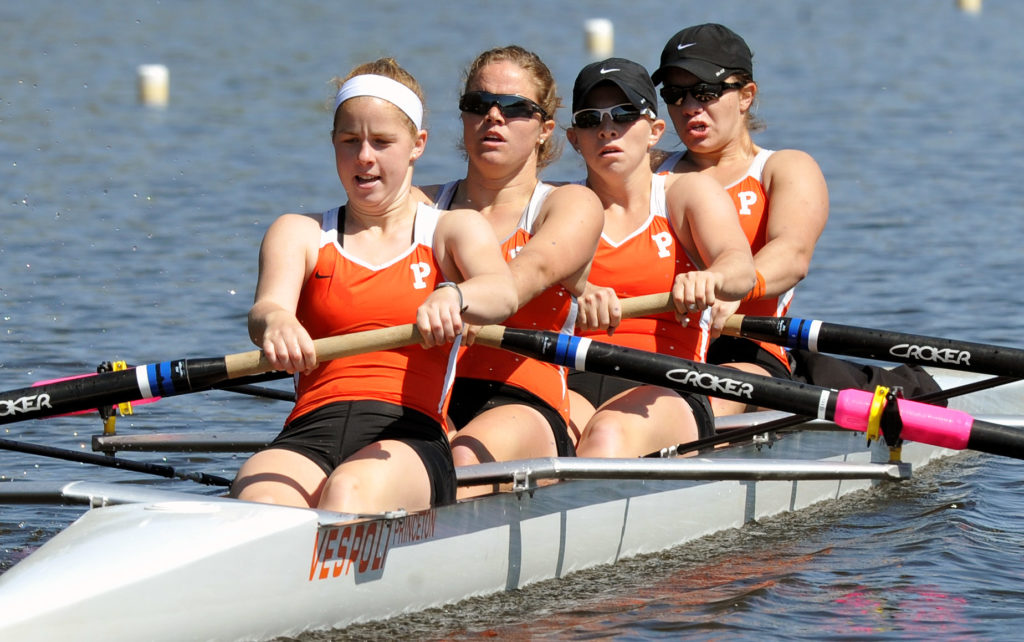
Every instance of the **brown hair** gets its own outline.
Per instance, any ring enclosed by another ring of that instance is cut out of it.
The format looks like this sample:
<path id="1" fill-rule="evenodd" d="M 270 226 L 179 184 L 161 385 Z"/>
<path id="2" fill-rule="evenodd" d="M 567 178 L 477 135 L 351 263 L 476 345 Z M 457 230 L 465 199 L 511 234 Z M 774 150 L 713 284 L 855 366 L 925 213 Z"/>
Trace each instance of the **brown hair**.
<path id="1" fill-rule="evenodd" d="M 404 85 L 414 92 L 425 106 L 426 100 L 421 86 L 411 74 L 399 65 L 393 57 L 386 57 L 373 61 L 360 64 L 355 67 L 343 78 L 334 77 L 331 82 L 338 91 L 345 82 L 354 77 L 362 75 L 377 75 L 387 77 Z M 417 135 L 418 131 L 415 124 L 406 115 L 413 138 Z M 337 113 L 335 113 L 333 122 L 332 135 L 337 123 Z"/>
<path id="2" fill-rule="evenodd" d="M 751 107 L 744 116 L 746 125 L 748 132 L 753 133 L 761 131 L 765 129 L 766 125 L 765 121 L 753 113 L 754 106 L 752 103 Z M 755 82 L 751 73 L 741 71 L 737 71 L 731 75 L 735 82 L 742 82 L 744 85 Z M 755 102 L 757 97 L 755 93 Z"/>
<path id="3" fill-rule="evenodd" d="M 554 119 L 556 110 L 563 105 L 557 91 L 557 85 L 549 68 L 543 63 L 538 55 L 517 45 L 489 49 L 478 55 L 464 73 L 463 94 L 467 91 L 470 84 L 484 67 L 494 63 L 508 61 L 518 66 L 528 73 L 532 79 L 538 96 L 538 104 L 548 113 L 548 119 Z M 543 168 L 556 161 L 561 152 L 561 142 L 558 137 L 549 136 L 539 145 L 537 164 L 538 168 Z"/>

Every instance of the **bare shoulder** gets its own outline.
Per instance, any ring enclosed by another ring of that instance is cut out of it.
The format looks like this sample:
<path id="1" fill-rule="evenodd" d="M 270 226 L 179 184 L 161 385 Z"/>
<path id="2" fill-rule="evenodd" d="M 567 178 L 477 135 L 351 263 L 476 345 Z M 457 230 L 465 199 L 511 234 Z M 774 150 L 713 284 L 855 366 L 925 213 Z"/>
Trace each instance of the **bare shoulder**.
<path id="1" fill-rule="evenodd" d="M 437 229 L 439 233 L 456 238 L 462 236 L 471 236 L 484 228 L 491 230 L 490 224 L 477 210 L 467 209 L 454 209 L 450 210 L 441 210 L 441 215 L 438 222 Z"/>
<path id="2" fill-rule="evenodd" d="M 311 232 L 318 233 L 322 223 L 323 213 L 287 213 L 279 216 L 271 225 L 267 232 L 268 235 L 272 234 L 303 234 Z"/>
<path id="3" fill-rule="evenodd" d="M 578 206 L 590 206 L 594 204 L 600 205 L 600 201 L 595 193 L 587 186 L 574 183 L 566 183 L 556 186 L 545 201 L 545 206 L 558 206 L 567 205 L 571 207 Z"/>
<path id="4" fill-rule="evenodd" d="M 799 173 L 821 174 L 820 167 L 811 155 L 804 151 L 793 149 L 784 149 L 774 152 L 766 161 L 764 169 L 766 175 L 773 175 Z"/>
<path id="5" fill-rule="evenodd" d="M 666 176 L 666 180 L 665 187 L 667 192 L 674 194 L 694 192 L 696 193 L 714 191 L 723 191 L 720 183 L 709 175 L 699 172 L 689 172 L 685 173 L 671 173 Z"/>

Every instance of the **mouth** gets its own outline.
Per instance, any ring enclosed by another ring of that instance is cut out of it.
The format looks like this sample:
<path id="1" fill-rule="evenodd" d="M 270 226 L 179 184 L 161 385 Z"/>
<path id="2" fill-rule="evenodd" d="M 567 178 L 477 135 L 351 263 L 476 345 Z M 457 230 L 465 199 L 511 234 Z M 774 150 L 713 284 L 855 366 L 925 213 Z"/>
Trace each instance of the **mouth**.
<path id="1" fill-rule="evenodd" d="M 360 174 L 355 176 L 355 180 L 357 185 L 361 186 L 365 186 L 374 184 L 380 181 L 380 177 L 375 175 L 364 174 Z"/>
<path id="2" fill-rule="evenodd" d="M 687 127 L 687 131 L 693 134 L 698 135 L 703 135 L 708 133 L 709 129 L 707 125 L 703 123 L 695 122 L 691 122 Z"/>
<path id="3" fill-rule="evenodd" d="M 485 133 L 481 140 L 485 143 L 498 143 L 505 142 L 505 138 L 498 133 L 491 131 Z"/>
<path id="4" fill-rule="evenodd" d="M 603 156 L 601 157 L 622 153 L 622 149 L 616 146 L 610 145 L 602 148 L 599 152 L 599 156 Z"/>

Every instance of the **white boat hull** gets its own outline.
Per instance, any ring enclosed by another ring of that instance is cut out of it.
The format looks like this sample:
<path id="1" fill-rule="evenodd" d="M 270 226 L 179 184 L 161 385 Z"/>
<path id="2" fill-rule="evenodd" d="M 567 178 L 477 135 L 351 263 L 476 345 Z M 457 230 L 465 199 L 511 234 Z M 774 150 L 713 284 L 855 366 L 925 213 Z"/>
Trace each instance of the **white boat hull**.
<path id="1" fill-rule="evenodd" d="M 0 640 L 98 639 L 107 640 L 266 639 L 383 618 L 507 590 L 641 554 L 664 550 L 703 536 L 870 487 L 876 481 L 861 479 L 679 480 L 654 479 L 569 481 L 497 495 L 409 515 L 359 519 L 322 511 L 271 506 L 214 498 L 149 501 L 94 508 L 0 578 Z M 879 444 L 866 448 L 862 433 L 817 430 L 790 434 L 770 447 L 743 446 L 717 450 L 706 459 L 735 458 L 768 462 L 785 457 L 861 464 L 886 461 L 889 452 Z M 917 467 L 953 451 L 916 444 L 905 444 L 902 459 Z M 1015 386 L 1015 413 L 1024 396 Z"/>

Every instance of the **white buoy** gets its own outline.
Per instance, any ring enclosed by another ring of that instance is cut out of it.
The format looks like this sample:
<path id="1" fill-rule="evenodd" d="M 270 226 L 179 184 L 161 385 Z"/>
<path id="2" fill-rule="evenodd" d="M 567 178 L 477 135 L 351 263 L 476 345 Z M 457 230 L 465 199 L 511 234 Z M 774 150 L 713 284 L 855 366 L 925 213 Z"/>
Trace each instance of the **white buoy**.
<path id="1" fill-rule="evenodd" d="M 982 9 L 982 0 L 957 0 L 957 7 L 962 11 L 969 13 L 980 13 Z"/>
<path id="2" fill-rule="evenodd" d="M 614 49 L 614 28 L 611 20 L 600 18 L 595 18 L 584 21 L 585 45 L 588 53 L 594 61 L 611 57 Z"/>
<path id="3" fill-rule="evenodd" d="M 160 64 L 144 64 L 137 67 L 139 98 L 140 102 L 145 105 L 162 107 L 167 105 L 169 97 L 169 72 L 167 66 Z"/>

